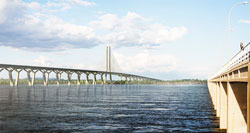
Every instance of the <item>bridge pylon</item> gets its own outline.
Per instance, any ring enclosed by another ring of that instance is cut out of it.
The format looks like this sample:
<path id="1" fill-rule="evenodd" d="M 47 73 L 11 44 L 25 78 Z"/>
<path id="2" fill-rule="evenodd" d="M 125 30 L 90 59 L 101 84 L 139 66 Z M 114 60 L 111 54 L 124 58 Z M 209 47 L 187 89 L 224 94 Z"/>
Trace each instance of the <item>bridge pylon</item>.
<path id="1" fill-rule="evenodd" d="M 108 45 L 106 48 L 106 70 L 104 84 L 108 83 L 107 82 L 107 75 L 109 74 L 110 83 L 112 83 L 112 79 L 111 68 L 111 47 Z"/>

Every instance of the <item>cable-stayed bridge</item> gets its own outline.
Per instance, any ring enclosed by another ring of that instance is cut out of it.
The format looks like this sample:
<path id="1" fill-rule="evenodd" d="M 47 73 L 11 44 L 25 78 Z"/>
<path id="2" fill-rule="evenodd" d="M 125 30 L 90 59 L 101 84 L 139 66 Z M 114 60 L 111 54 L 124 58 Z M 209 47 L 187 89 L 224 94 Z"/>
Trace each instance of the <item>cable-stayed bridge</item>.
<path id="1" fill-rule="evenodd" d="M 51 73 L 55 73 L 57 85 L 60 85 L 61 77 L 63 73 L 67 74 L 68 85 L 72 85 L 72 74 L 76 74 L 77 76 L 77 84 L 80 85 L 81 83 L 81 74 L 85 74 L 86 78 L 85 79 L 85 84 L 90 84 L 90 80 L 88 76 L 93 75 L 92 84 L 97 84 L 97 75 L 100 75 L 100 79 L 102 84 L 111 84 L 113 83 L 112 76 L 116 75 L 117 76 L 121 77 L 121 80 L 124 79 L 126 84 L 127 83 L 131 83 L 130 81 L 137 81 L 132 83 L 142 83 L 144 81 L 159 82 L 163 80 L 161 80 L 143 76 L 125 73 L 119 72 L 113 72 L 111 68 L 111 64 L 112 60 L 111 55 L 111 50 L 110 46 L 107 46 L 106 55 L 106 71 L 91 70 L 79 69 L 72 69 L 66 68 L 50 67 L 36 66 L 20 65 L 4 64 L 0 64 L 0 72 L 4 71 L 5 69 L 8 73 L 9 78 L 10 86 L 18 86 L 19 80 L 19 76 L 21 72 L 25 72 L 27 73 L 27 77 L 28 85 L 30 86 L 34 86 L 35 81 L 37 72 L 41 72 L 42 73 L 43 81 L 44 86 L 47 86 L 49 82 L 49 77 Z M 13 77 L 13 72 L 17 73 L 16 74 L 15 80 Z M 120 65 L 115 65 L 118 66 Z"/>

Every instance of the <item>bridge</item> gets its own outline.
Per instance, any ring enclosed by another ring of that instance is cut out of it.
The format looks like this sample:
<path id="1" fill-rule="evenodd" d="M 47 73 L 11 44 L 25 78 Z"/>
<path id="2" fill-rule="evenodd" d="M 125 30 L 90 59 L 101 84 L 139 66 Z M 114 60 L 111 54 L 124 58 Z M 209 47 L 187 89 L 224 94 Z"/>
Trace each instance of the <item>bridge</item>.
<path id="1" fill-rule="evenodd" d="M 250 132 L 250 70 L 250 45 L 248 44 L 231 59 L 214 75 L 208 80 L 208 89 L 216 112 L 216 116 L 219 117 L 220 125 L 220 129 L 224 129 L 228 132 L 234 132 L 239 133 Z"/>
<path id="2" fill-rule="evenodd" d="M 111 72 L 111 51 L 110 46 L 108 46 L 106 52 L 106 71 L 87 70 L 81 69 L 58 68 L 54 67 L 31 66 L 23 65 L 1 64 L 0 65 L 0 73 L 4 70 L 8 71 L 10 86 L 18 86 L 19 82 L 19 76 L 22 71 L 26 72 L 27 73 L 27 77 L 28 85 L 30 86 L 34 86 L 35 81 L 36 73 L 41 72 L 42 74 L 44 87 L 48 85 L 49 77 L 52 72 L 54 72 L 56 76 L 56 81 L 57 85 L 60 85 L 61 77 L 62 74 L 66 72 L 68 80 L 68 85 L 72 85 L 72 74 L 77 74 L 77 85 L 81 85 L 81 74 L 85 74 L 86 78 L 85 80 L 85 84 L 90 84 L 90 82 L 89 75 L 93 75 L 92 85 L 93 84 L 97 84 L 97 75 L 100 75 L 100 79 L 102 84 L 112 84 L 112 75 L 115 75 L 121 77 L 121 80 L 125 78 L 125 83 L 131 83 L 131 82 L 128 81 L 137 81 L 132 83 L 143 83 L 141 82 L 145 81 L 158 82 L 163 81 L 161 80 L 148 77 L 130 74 L 124 73 L 115 72 Z M 13 78 L 13 71 L 14 73 L 15 71 L 16 75 L 15 81 Z M 108 77 L 106 76 L 109 76 L 109 80 L 108 82 Z M 31 76 L 32 73 L 32 78 Z"/>

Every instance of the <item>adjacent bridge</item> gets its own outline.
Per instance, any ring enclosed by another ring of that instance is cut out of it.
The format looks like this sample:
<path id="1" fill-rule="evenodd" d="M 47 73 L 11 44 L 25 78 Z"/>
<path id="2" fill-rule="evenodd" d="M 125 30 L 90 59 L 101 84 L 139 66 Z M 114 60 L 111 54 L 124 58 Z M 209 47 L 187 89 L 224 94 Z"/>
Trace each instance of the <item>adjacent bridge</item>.
<path id="1" fill-rule="evenodd" d="M 72 85 L 71 84 L 72 79 L 71 78 L 73 73 L 77 74 L 77 83 L 79 86 L 81 82 L 80 78 L 82 74 L 85 74 L 86 78 L 85 80 L 85 84 L 89 84 L 90 83 L 89 79 L 89 75 L 92 74 L 93 76 L 92 84 L 96 84 L 97 79 L 97 75 L 100 75 L 100 77 L 102 84 L 112 83 L 112 75 L 116 75 L 124 79 L 127 84 L 129 80 L 130 81 L 136 81 L 140 84 L 140 81 L 156 81 L 154 82 L 160 81 L 160 80 L 147 77 L 130 74 L 114 72 L 99 71 L 91 70 L 76 69 L 60 68 L 50 67 L 30 66 L 18 65 L 0 64 L 0 73 L 3 69 L 4 70 L 8 71 L 10 84 L 12 86 L 18 86 L 19 80 L 19 76 L 22 71 L 26 72 L 27 74 L 28 85 L 33 86 L 37 72 L 41 72 L 43 76 L 43 82 L 46 87 L 48 85 L 49 77 L 52 72 L 54 72 L 56 76 L 57 85 L 59 85 L 60 84 L 61 76 L 63 73 L 67 74 L 68 81 L 68 85 Z M 16 75 L 15 81 L 13 78 L 13 71 L 14 73 L 15 71 Z M 107 77 L 108 75 L 109 77 L 109 83 L 107 79 Z"/>
<path id="2" fill-rule="evenodd" d="M 47 86 L 49 82 L 49 77 L 51 73 L 55 73 L 57 85 L 60 85 L 61 77 L 63 73 L 67 74 L 68 81 L 68 85 L 72 85 L 72 74 L 77 74 L 77 84 L 80 85 L 81 83 L 81 74 L 85 74 L 86 78 L 85 79 L 85 84 L 90 84 L 90 82 L 89 75 L 93 75 L 92 84 L 97 84 L 97 75 L 100 75 L 100 79 L 102 84 L 112 84 L 112 75 L 115 75 L 120 77 L 120 78 L 125 80 L 125 83 L 131 83 L 130 81 L 137 81 L 132 83 L 143 83 L 150 81 L 151 82 L 158 82 L 162 80 L 147 77 L 143 76 L 136 75 L 124 73 L 115 72 L 111 72 L 111 50 L 110 46 L 107 46 L 106 53 L 106 71 L 87 70 L 81 69 L 58 68 L 54 67 L 31 66 L 23 65 L 22 65 L 0 64 L 0 73 L 4 70 L 8 71 L 10 86 L 18 86 L 20 73 L 23 71 L 27 73 L 27 77 L 28 85 L 30 86 L 34 86 L 36 74 L 40 71 L 42 73 L 43 81 L 44 86 Z M 15 81 L 13 78 L 13 72 L 17 73 L 16 74 Z M 109 77 L 109 82 L 108 80 Z"/>
<path id="3" fill-rule="evenodd" d="M 227 132 L 243 133 L 250 132 L 250 70 L 250 45 L 248 44 L 229 61 L 213 76 L 208 80 L 208 87 L 209 91 L 214 107 L 216 114 L 220 121 L 220 128 L 227 130 Z"/>

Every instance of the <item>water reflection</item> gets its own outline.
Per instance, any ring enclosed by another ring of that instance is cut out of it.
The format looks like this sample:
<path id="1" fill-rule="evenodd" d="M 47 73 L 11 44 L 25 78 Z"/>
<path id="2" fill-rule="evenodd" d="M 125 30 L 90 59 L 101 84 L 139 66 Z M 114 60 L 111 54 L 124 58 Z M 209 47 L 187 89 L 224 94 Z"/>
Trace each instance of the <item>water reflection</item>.
<path id="1" fill-rule="evenodd" d="M 217 131 L 218 127 L 206 86 L 169 86 L 147 85 L 87 85 L 75 86 L 59 85 L 61 86 L 51 85 L 45 87 L 41 85 L 37 85 L 33 87 L 24 86 L 20 85 L 19 87 L 0 86 L 0 127 L 6 126 L 2 132 L 87 132 L 91 131 L 96 132 L 192 132 L 196 131 L 200 132 L 204 131 L 206 132 Z"/>
<path id="2" fill-rule="evenodd" d="M 97 85 L 92 85 L 92 86 L 94 90 L 94 99 L 96 99 L 96 89 Z"/>
<path id="3" fill-rule="evenodd" d="M 60 91 L 61 89 L 59 85 L 56 87 L 56 102 L 59 102 L 60 100 Z"/>
<path id="4" fill-rule="evenodd" d="M 86 85 L 87 92 L 85 96 L 86 96 L 87 99 L 89 96 L 89 85 Z"/>
<path id="5" fill-rule="evenodd" d="M 79 85 L 77 86 L 78 94 L 78 101 L 80 99 L 81 95 L 81 86 Z"/>
<path id="6" fill-rule="evenodd" d="M 14 88 L 13 87 L 9 89 L 9 94 L 8 99 L 9 105 L 12 105 L 13 97 L 13 92 Z"/>

